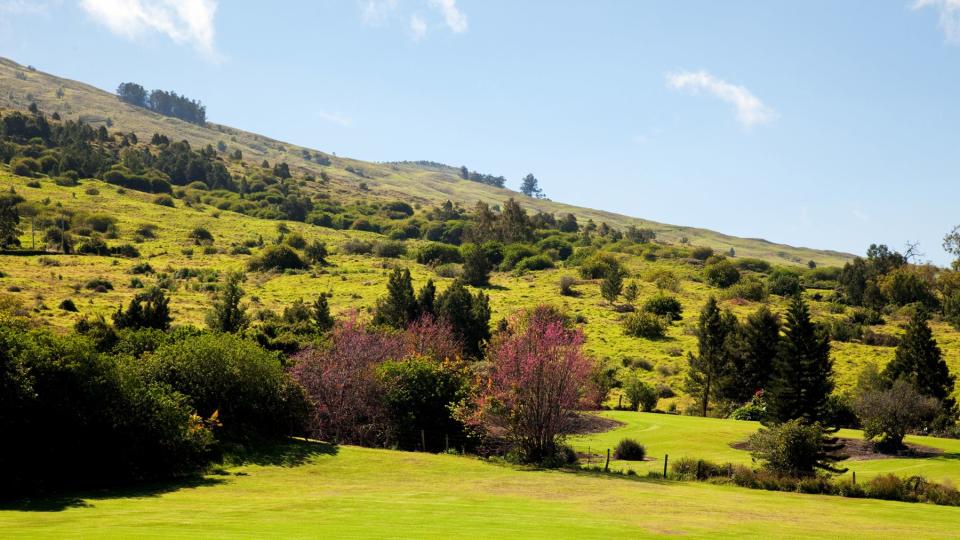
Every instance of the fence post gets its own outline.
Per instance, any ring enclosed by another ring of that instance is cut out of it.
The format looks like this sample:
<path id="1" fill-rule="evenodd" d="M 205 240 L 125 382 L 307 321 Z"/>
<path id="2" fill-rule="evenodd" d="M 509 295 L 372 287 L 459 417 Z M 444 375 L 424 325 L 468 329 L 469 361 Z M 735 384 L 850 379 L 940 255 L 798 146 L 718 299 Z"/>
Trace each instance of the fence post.
<path id="1" fill-rule="evenodd" d="M 606 461 L 604 467 L 604 472 L 609 472 L 610 453 L 610 449 L 608 447 L 607 452 Z"/>
<path id="2" fill-rule="evenodd" d="M 621 393 L 618 398 L 618 410 L 621 409 L 622 409 L 622 399 L 623 395 Z"/>
<path id="3" fill-rule="evenodd" d="M 421 431 L 421 437 L 422 451 L 425 452 L 427 451 L 425 441 L 425 432 L 422 428 Z"/>
<path id="4" fill-rule="evenodd" d="M 588 446 L 587 458 L 588 466 L 592 465 L 592 451 L 591 447 Z"/>
<path id="5" fill-rule="evenodd" d="M 852 471 L 852 482 L 855 486 L 856 484 L 856 472 L 854 471 Z"/>
<path id="6" fill-rule="evenodd" d="M 669 455 L 665 453 L 664 457 L 663 474 L 663 478 L 666 479 L 667 477 L 668 465 Z"/>
<path id="7" fill-rule="evenodd" d="M 445 434 L 445 452 L 449 453 L 449 435 L 447 434 Z"/>

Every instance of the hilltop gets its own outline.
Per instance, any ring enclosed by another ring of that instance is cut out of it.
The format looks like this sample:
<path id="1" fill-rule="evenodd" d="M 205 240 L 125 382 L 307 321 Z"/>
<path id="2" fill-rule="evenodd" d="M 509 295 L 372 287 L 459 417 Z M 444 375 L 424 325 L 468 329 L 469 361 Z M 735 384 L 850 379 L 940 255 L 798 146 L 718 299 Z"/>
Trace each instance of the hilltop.
<path id="1" fill-rule="evenodd" d="M 461 179 L 459 168 L 426 162 L 378 163 L 355 160 L 296 145 L 239 129 L 210 122 L 203 126 L 164 116 L 124 103 L 113 93 L 21 65 L 9 59 L 0 58 L 0 80 L 6 91 L 0 94 L 0 109 L 25 109 L 34 102 L 43 110 L 96 126 L 105 125 L 112 131 L 133 132 L 141 139 L 148 140 L 155 133 L 165 134 L 172 139 L 189 141 L 196 148 L 224 143 L 229 153 L 240 149 L 245 160 L 254 163 L 283 161 L 296 172 L 317 177 L 325 171 L 334 191 L 340 197 L 369 200 L 405 200 L 411 204 L 436 205 L 448 200 L 470 207 L 479 200 L 496 205 L 513 196 L 529 211 L 557 214 L 573 213 L 580 221 L 604 222 L 612 227 L 623 229 L 631 225 L 654 230 L 660 240 L 675 243 L 685 239 L 692 245 L 707 245 L 719 252 L 728 252 L 732 247 L 739 256 L 760 258 L 776 264 L 804 265 L 811 260 L 822 266 L 840 265 L 854 258 L 851 254 L 784 245 L 757 238 L 740 238 L 705 229 L 665 224 L 619 214 L 552 201 L 525 197 L 515 191 Z M 317 163 L 318 155 L 324 164 Z"/>

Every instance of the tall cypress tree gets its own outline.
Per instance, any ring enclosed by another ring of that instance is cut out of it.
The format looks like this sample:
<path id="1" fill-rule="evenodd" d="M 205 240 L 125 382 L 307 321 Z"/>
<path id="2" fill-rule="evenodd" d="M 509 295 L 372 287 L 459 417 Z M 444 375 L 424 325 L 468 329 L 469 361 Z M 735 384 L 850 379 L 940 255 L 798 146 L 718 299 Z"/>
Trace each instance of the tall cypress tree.
<path id="1" fill-rule="evenodd" d="M 436 288 L 431 278 L 429 279 L 425 285 L 419 290 L 417 297 L 417 307 L 421 316 L 426 315 L 436 316 L 436 309 L 435 305 L 436 301 Z"/>
<path id="2" fill-rule="evenodd" d="M 213 330 L 226 333 L 235 333 L 246 327 L 249 322 L 245 309 L 240 302 L 245 293 L 240 285 L 245 276 L 241 273 L 237 272 L 229 275 L 225 284 L 218 294 L 211 309 L 207 315 L 207 324 Z"/>
<path id="3" fill-rule="evenodd" d="M 474 357 L 480 357 L 483 342 L 490 340 L 489 320 L 490 316 L 489 299 L 482 291 L 473 296 L 460 280 L 457 280 L 437 298 L 436 305 L 437 316 L 450 324 L 455 332 L 463 341 L 467 354 Z"/>
<path id="4" fill-rule="evenodd" d="M 743 403 L 750 400 L 758 390 L 767 390 L 773 373 L 773 367 L 780 341 L 780 318 L 764 305 L 749 316 L 744 324 L 731 334 L 728 340 L 728 346 L 732 361 L 732 372 L 722 391 L 723 398 L 736 402 Z"/>
<path id="5" fill-rule="evenodd" d="M 400 329 L 406 328 L 418 315 L 418 308 L 412 284 L 412 280 L 409 270 L 396 268 L 389 278 L 386 296 L 378 300 L 372 324 L 388 326 Z"/>
<path id="6" fill-rule="evenodd" d="M 317 298 L 312 307 L 311 312 L 311 317 L 315 328 L 318 333 L 323 333 L 333 328 L 335 322 L 330 312 L 327 293 L 321 293 Z"/>
<path id="7" fill-rule="evenodd" d="M 891 382 L 901 378 L 909 380 L 920 394 L 941 400 L 945 416 L 956 418 L 956 404 L 952 396 L 956 379 L 951 373 L 934 338 L 928 322 L 929 314 L 921 307 L 917 307 L 896 350 L 895 357 L 884 370 L 884 378 Z"/>
<path id="8" fill-rule="evenodd" d="M 698 355 L 688 354 L 689 367 L 686 382 L 686 389 L 699 400 L 702 416 L 707 416 L 710 400 L 715 396 L 723 381 L 729 375 L 730 360 L 725 345 L 727 336 L 735 324 L 735 319 L 731 314 L 725 316 L 720 310 L 715 297 L 710 297 L 701 312 L 697 329 L 698 345 Z"/>
<path id="9" fill-rule="evenodd" d="M 812 322 L 807 304 L 800 295 L 796 295 L 791 302 L 786 315 L 785 329 L 774 364 L 774 375 L 767 393 L 769 422 L 780 424 L 793 419 L 801 419 L 809 423 L 822 422 L 826 419 L 828 398 L 834 387 L 833 378 L 833 368 L 830 352 L 829 336 Z"/>

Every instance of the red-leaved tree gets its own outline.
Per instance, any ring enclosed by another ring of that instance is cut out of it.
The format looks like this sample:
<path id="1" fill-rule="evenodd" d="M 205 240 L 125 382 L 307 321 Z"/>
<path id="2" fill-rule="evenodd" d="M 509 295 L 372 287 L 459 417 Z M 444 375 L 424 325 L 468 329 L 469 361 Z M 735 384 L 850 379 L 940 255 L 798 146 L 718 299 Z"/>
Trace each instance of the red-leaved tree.
<path id="1" fill-rule="evenodd" d="M 352 317 L 336 326 L 332 333 L 327 347 L 304 350 L 294 356 L 291 374 L 305 389 L 314 407 L 311 424 L 313 437 L 334 442 L 372 445 L 382 433 L 383 414 L 374 370 L 385 360 L 403 358 L 404 344 L 402 336 L 378 332 Z"/>
<path id="2" fill-rule="evenodd" d="M 514 317 L 508 329 L 497 336 L 488 351 L 490 366 L 489 379 L 480 388 L 476 410 L 480 423 L 490 432 L 501 432 L 511 439 L 527 462 L 542 462 L 556 456 L 560 437 L 571 429 L 576 410 L 580 409 L 586 394 L 592 362 L 582 351 L 584 339 L 581 329 L 570 327 L 559 312 L 551 308 L 540 307 Z"/>
<path id="3" fill-rule="evenodd" d="M 455 360 L 461 358 L 463 353 L 463 342 L 456 335 L 450 323 L 445 320 L 436 318 L 428 314 L 411 323 L 404 334 L 405 353 L 409 356 L 425 356 L 439 361 L 446 360 Z"/>

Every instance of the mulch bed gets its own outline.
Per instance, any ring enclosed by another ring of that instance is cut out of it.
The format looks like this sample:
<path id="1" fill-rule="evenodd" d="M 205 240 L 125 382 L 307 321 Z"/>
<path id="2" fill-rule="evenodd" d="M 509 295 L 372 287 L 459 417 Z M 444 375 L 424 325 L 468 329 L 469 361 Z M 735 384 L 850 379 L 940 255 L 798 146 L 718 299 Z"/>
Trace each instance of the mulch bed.
<path id="1" fill-rule="evenodd" d="M 844 444 L 842 451 L 852 461 L 899 458 L 925 458 L 943 454 L 943 450 L 935 448 L 909 443 L 906 444 L 907 448 L 896 454 L 886 454 L 878 452 L 874 449 L 870 443 L 861 439 L 846 439 L 840 439 Z M 750 451 L 749 441 L 739 441 L 741 442 L 731 443 L 731 447 L 739 450 Z"/>
<path id="2" fill-rule="evenodd" d="M 581 435 L 605 432 L 625 424 L 622 422 L 600 416 L 595 414 L 585 413 L 577 415 L 573 425 L 572 434 Z"/>

